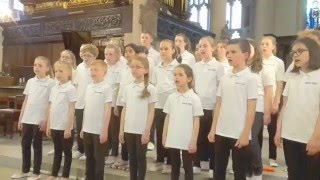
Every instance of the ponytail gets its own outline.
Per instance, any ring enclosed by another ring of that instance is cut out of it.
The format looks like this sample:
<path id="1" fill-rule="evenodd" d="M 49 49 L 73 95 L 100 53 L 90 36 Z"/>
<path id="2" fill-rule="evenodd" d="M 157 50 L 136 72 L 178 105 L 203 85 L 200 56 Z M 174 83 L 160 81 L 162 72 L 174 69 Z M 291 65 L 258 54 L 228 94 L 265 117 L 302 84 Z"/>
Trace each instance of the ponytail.
<path id="1" fill-rule="evenodd" d="M 149 73 L 146 73 L 144 76 L 144 86 L 145 86 L 141 94 L 141 98 L 140 96 L 141 99 L 148 98 L 150 96 L 150 92 L 148 91 L 149 79 Z"/>

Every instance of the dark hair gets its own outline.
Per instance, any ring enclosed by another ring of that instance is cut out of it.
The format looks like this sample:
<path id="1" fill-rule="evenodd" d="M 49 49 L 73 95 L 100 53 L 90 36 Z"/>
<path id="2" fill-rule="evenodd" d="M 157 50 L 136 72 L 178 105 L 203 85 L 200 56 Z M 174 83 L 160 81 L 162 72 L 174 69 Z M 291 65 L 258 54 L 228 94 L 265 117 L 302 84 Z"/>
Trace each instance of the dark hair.
<path id="1" fill-rule="evenodd" d="M 257 44 L 253 39 L 246 39 L 249 41 L 250 45 L 252 45 L 254 49 L 254 54 L 252 58 L 250 68 L 252 72 L 257 73 L 261 71 L 263 67 L 262 62 L 262 58 L 260 49 Z"/>
<path id="2" fill-rule="evenodd" d="M 237 45 L 235 44 L 239 45 L 240 49 L 241 49 L 242 53 L 249 53 L 249 54 L 251 53 L 250 44 L 248 40 L 247 39 L 239 38 L 237 39 L 231 39 L 228 43 L 228 45 Z"/>
<path id="3" fill-rule="evenodd" d="M 177 55 L 176 60 L 179 62 L 177 63 L 181 63 L 182 62 L 182 58 L 180 52 L 181 54 L 181 52 L 180 48 L 176 46 Z"/>
<path id="4" fill-rule="evenodd" d="M 148 98 L 150 95 L 150 93 L 147 88 L 149 84 L 149 63 L 148 59 L 144 57 L 138 56 L 136 56 L 132 59 L 140 62 L 141 62 L 145 69 L 147 69 L 148 71 L 144 76 L 144 86 L 145 86 L 142 92 L 140 97 L 141 99 Z"/>
<path id="5" fill-rule="evenodd" d="M 133 43 L 130 43 L 124 46 L 124 48 L 125 48 L 129 47 L 133 49 L 133 50 L 136 54 L 139 53 L 139 46 Z"/>
<path id="6" fill-rule="evenodd" d="M 138 50 L 139 48 L 138 53 L 145 53 L 147 56 L 149 53 L 149 51 L 147 47 L 143 46 L 139 46 Z"/>
<path id="7" fill-rule="evenodd" d="M 188 52 L 189 51 L 191 50 L 191 44 L 190 40 L 185 34 L 181 33 L 180 33 L 175 36 L 177 37 L 178 36 L 182 37 L 184 42 L 186 43 L 185 48 Z"/>
<path id="8" fill-rule="evenodd" d="M 191 89 L 193 89 L 193 86 L 194 82 L 193 84 L 194 78 L 194 76 L 192 68 L 188 65 L 184 64 L 181 64 L 179 65 L 174 69 L 181 68 L 183 69 L 185 73 L 188 78 L 192 78 L 191 82 L 188 83 L 188 87 Z"/>
<path id="9" fill-rule="evenodd" d="M 292 47 L 296 44 L 300 43 L 305 45 L 309 53 L 309 64 L 308 69 L 314 71 L 312 70 L 316 70 L 320 68 L 320 50 L 319 52 L 320 47 L 315 40 L 308 38 L 299 38 L 301 39 L 297 39 L 293 44 Z M 298 73 L 300 68 L 295 65 L 291 72 Z"/>

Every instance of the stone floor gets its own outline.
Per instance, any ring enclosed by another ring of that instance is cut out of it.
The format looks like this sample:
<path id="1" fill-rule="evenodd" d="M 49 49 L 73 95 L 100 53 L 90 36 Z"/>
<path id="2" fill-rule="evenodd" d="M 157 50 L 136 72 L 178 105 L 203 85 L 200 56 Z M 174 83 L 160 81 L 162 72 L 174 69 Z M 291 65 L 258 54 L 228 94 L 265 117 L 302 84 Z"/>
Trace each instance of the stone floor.
<path id="1" fill-rule="evenodd" d="M 17 134 L 12 140 L 6 137 L 0 136 L 0 179 L 5 180 L 10 179 L 10 176 L 14 173 L 20 172 L 21 162 L 21 155 L 20 138 Z M 263 180 L 283 180 L 287 178 L 285 170 L 286 170 L 283 153 L 282 149 L 278 149 L 278 160 L 279 168 L 274 168 L 274 172 L 269 172 L 265 171 L 263 174 Z M 44 141 L 43 146 L 43 157 L 42 172 L 43 174 L 42 179 L 46 179 L 46 174 L 50 172 L 52 164 L 53 156 L 47 156 L 46 153 L 53 148 L 53 144 L 50 140 L 48 141 Z M 105 171 L 105 178 L 110 180 L 114 179 L 116 180 L 129 179 L 129 175 L 128 172 L 106 168 Z M 76 179 L 83 176 L 84 172 L 84 162 L 78 160 L 74 160 L 72 164 L 71 175 L 72 175 L 71 179 Z M 158 172 L 157 173 L 147 172 L 146 180 L 152 179 L 153 180 L 161 180 L 170 179 L 170 175 L 164 175 Z M 268 147 L 268 143 L 267 139 L 264 139 L 263 154 L 263 161 L 266 168 L 268 161 L 267 157 Z M 199 175 L 195 175 L 194 180 L 203 180 L 207 179 L 207 172 L 203 172 Z M 147 155 L 149 164 L 155 156 L 155 152 L 151 151 Z M 227 179 L 233 179 L 233 175 L 228 174 Z M 184 179 L 182 173 L 180 179 Z"/>

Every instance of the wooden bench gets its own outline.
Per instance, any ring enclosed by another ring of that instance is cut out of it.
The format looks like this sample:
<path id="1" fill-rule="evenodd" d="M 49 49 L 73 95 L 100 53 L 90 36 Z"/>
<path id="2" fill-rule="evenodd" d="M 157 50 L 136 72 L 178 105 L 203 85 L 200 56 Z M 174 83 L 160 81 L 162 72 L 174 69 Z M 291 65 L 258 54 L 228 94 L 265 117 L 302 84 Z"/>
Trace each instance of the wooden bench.
<path id="1" fill-rule="evenodd" d="M 7 134 L 11 136 L 9 137 L 12 138 L 15 132 L 15 128 L 14 125 L 18 123 L 20 114 L 20 109 L 13 109 L 7 108 L 9 109 L 0 109 L 0 124 L 2 124 L 4 125 L 4 129 L 3 134 L 5 137 Z"/>

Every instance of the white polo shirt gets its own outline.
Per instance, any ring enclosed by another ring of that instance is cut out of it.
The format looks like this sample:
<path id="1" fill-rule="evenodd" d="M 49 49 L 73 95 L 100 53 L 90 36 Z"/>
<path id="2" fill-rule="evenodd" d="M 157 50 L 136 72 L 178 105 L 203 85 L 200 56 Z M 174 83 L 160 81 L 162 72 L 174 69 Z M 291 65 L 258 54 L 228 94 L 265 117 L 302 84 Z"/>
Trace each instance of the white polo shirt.
<path id="1" fill-rule="evenodd" d="M 190 66 L 191 67 L 193 67 L 196 62 L 195 59 L 194 55 L 189 52 L 186 50 L 185 49 L 184 53 L 181 54 L 182 61 L 181 64 L 186 64 Z"/>
<path id="2" fill-rule="evenodd" d="M 157 51 L 152 47 L 148 49 L 148 58 L 151 58 L 153 60 L 155 65 L 157 65 L 161 63 L 162 61 L 161 57 L 159 52 Z"/>
<path id="3" fill-rule="evenodd" d="M 85 90 L 88 84 L 90 84 L 92 81 L 90 69 L 90 67 L 86 67 L 84 63 L 82 61 L 77 67 L 76 72 L 76 76 L 73 83 L 76 85 L 77 89 L 77 101 L 75 105 L 75 108 L 78 109 L 84 109 L 84 102 Z"/>
<path id="4" fill-rule="evenodd" d="M 153 75 L 152 77 L 154 70 L 155 66 L 155 62 L 153 61 L 154 60 L 149 57 L 147 57 L 149 64 L 149 72 L 148 70 L 149 78 L 149 82 L 152 82 L 152 79 Z"/>
<path id="5" fill-rule="evenodd" d="M 174 72 L 175 68 L 180 64 L 175 60 L 174 60 L 166 67 L 164 67 L 162 63 L 159 64 L 155 67 L 152 79 L 152 84 L 154 84 L 157 90 L 158 100 L 160 100 L 156 103 L 155 107 L 158 109 L 163 109 L 163 108 L 168 97 L 168 96 L 176 91 L 176 87 L 174 79 Z"/>
<path id="6" fill-rule="evenodd" d="M 263 60 L 263 67 L 269 70 L 267 71 L 270 72 L 272 76 L 273 80 L 273 88 L 274 94 L 275 96 L 276 89 L 276 85 L 278 81 L 283 81 L 284 79 L 285 68 L 284 63 L 282 60 L 277 57 L 273 55 L 271 57 L 264 59 Z"/>
<path id="7" fill-rule="evenodd" d="M 126 87 L 127 86 L 132 83 L 134 82 L 134 77 L 132 76 L 131 69 L 127 64 L 126 66 L 122 68 L 118 81 L 119 85 L 119 90 L 116 105 L 118 106 L 122 106 L 125 104 L 122 102 L 123 98 L 123 93 Z"/>
<path id="8" fill-rule="evenodd" d="M 142 99 L 140 96 L 145 86 L 143 82 L 138 84 L 137 84 L 133 82 L 127 86 L 124 92 L 123 98 L 123 102 L 125 103 L 126 108 L 125 121 L 124 128 L 124 132 L 128 133 L 139 134 L 143 134 L 147 124 L 148 112 L 148 106 L 149 104 L 157 102 L 157 98 L 156 91 L 155 87 L 151 84 L 149 84 L 147 88 L 150 94 L 151 95 L 147 98 Z"/>
<path id="9" fill-rule="evenodd" d="M 52 88 L 49 101 L 51 102 L 50 113 L 50 129 L 59 130 L 64 130 L 67 128 L 69 109 L 69 103 L 74 102 L 76 102 L 77 98 L 76 92 L 76 88 L 72 85 L 71 81 L 61 85 L 57 84 Z"/>
<path id="10" fill-rule="evenodd" d="M 119 87 L 119 81 L 120 73 L 125 64 L 124 64 L 119 61 L 116 64 L 112 65 L 108 65 L 108 70 L 106 75 L 104 81 L 111 86 L 113 94 L 112 107 L 114 107 L 116 103 L 116 96 L 117 90 Z"/>
<path id="11" fill-rule="evenodd" d="M 283 113 L 282 124 L 282 130 L 281 134 L 283 138 L 294 141 L 304 143 L 308 142 L 312 136 L 315 129 L 317 123 L 317 119 L 319 115 L 320 99 L 320 69 L 307 73 L 300 71 L 300 73 L 291 73 L 289 74 L 283 95 L 287 97 L 288 99 L 286 106 Z"/>
<path id="12" fill-rule="evenodd" d="M 49 98 L 51 91 L 52 87 L 55 85 L 55 81 L 52 79 L 48 77 L 41 79 L 36 78 L 38 77 L 34 77 L 28 80 L 25 88 L 23 94 L 28 96 L 28 98 L 24 111 L 22 119 L 22 123 L 38 125 L 43 121 L 47 119 L 47 110 L 49 103 Z"/>
<path id="13" fill-rule="evenodd" d="M 87 86 L 85 96 L 85 105 L 83 123 L 83 131 L 89 133 L 96 134 L 100 135 L 102 133 L 105 121 L 105 104 L 107 103 L 111 103 L 113 94 L 112 90 L 109 84 L 108 84 L 104 82 L 99 82 L 101 83 L 92 83 Z"/>
<path id="14" fill-rule="evenodd" d="M 223 65 L 225 72 L 225 74 L 232 70 L 232 65 L 231 67 L 228 61 L 228 59 L 224 59 L 226 60 L 218 61 Z"/>
<path id="15" fill-rule="evenodd" d="M 217 96 L 221 97 L 221 104 L 216 131 L 217 135 L 223 136 L 231 138 L 238 139 L 242 133 L 245 126 L 246 121 L 247 109 L 247 101 L 250 99 L 258 99 L 258 85 L 257 80 L 254 74 L 247 68 L 235 74 L 232 71 L 222 77 L 220 81 L 219 87 L 217 92 Z M 249 137 L 251 139 L 251 133 Z"/>
<path id="16" fill-rule="evenodd" d="M 207 62 L 201 61 L 196 63 L 193 69 L 195 81 L 195 90 L 196 92 L 199 96 L 200 97 L 203 109 L 209 110 L 213 110 L 216 102 L 216 93 L 218 85 L 219 82 L 224 73 L 224 68 L 221 63 L 219 63 L 214 57 L 213 59 Z"/>
<path id="17" fill-rule="evenodd" d="M 199 116 L 203 116 L 203 111 L 200 99 L 194 92 L 193 89 L 191 89 L 183 94 L 176 92 L 170 95 L 164 107 L 163 111 L 169 115 L 169 122 L 166 142 L 165 146 L 169 148 L 174 148 L 184 150 L 188 150 L 190 142 L 192 137 L 193 129 L 193 118 Z"/>
<path id="18" fill-rule="evenodd" d="M 284 82 L 287 82 L 288 77 L 292 70 L 293 70 L 294 66 L 294 62 L 292 62 L 289 66 L 285 73 L 284 77 L 283 81 L 284 79 Z"/>

